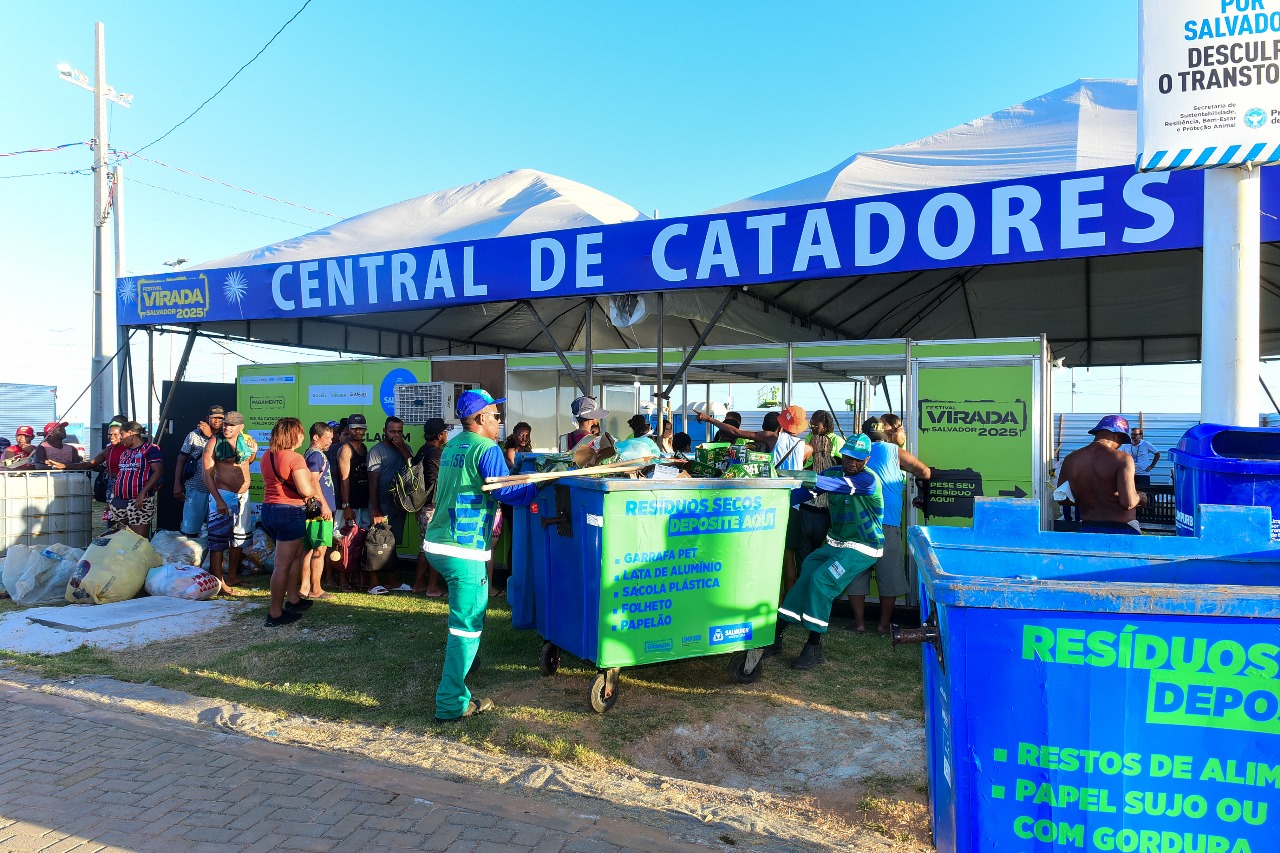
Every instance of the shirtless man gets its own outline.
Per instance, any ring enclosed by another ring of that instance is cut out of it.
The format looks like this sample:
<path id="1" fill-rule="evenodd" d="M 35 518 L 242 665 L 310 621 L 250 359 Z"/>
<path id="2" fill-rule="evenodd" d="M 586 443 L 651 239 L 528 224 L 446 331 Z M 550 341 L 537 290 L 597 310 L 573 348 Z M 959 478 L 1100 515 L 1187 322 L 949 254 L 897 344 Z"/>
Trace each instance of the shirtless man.
<path id="1" fill-rule="evenodd" d="M 1058 484 L 1060 488 L 1069 484 L 1081 522 L 1080 533 L 1140 534 L 1135 510 L 1146 502 L 1146 495 L 1137 491 L 1135 484 L 1135 468 L 1133 457 L 1118 448 L 1130 443 L 1129 424 L 1123 416 L 1104 416 L 1097 426 L 1089 431 L 1095 437 L 1092 443 L 1069 454 L 1062 462 Z"/>
<path id="2" fill-rule="evenodd" d="M 204 448 L 203 475 L 209 496 L 208 537 L 211 573 L 219 580 L 222 593 L 230 595 L 237 584 L 243 545 L 248 541 L 250 512 L 248 491 L 250 480 L 249 467 L 257 452 L 257 443 L 244 432 L 244 417 L 239 411 L 226 412 L 220 435 L 211 438 Z M 229 551 L 230 555 L 225 578 L 223 572 L 224 552 Z"/>

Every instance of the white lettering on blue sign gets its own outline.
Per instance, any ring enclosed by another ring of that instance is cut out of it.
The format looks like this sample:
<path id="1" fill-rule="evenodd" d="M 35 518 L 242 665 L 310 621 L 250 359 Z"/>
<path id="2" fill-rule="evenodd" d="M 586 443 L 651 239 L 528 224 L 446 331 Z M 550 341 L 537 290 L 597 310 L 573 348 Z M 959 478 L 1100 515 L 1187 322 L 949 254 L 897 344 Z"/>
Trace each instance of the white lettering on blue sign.
<path id="1" fill-rule="evenodd" d="M 724 219 L 716 219 L 709 222 L 696 276 L 697 280 L 704 280 L 710 277 L 712 267 L 717 266 L 721 267 L 726 278 L 738 277 L 740 273 L 728 226 L 728 221 Z"/>
<path id="2" fill-rule="evenodd" d="M 872 267 L 884 264 L 896 258 L 904 246 L 906 231 L 905 220 L 901 211 L 890 202 L 865 202 L 855 207 L 855 264 L 860 267 Z M 887 227 L 887 235 L 882 246 L 878 249 L 872 250 L 872 239 L 877 219 Z"/>
<path id="3" fill-rule="evenodd" d="M 745 221 L 745 227 L 749 230 L 758 230 L 758 273 L 763 276 L 773 274 L 773 235 L 774 229 L 785 224 L 787 215 L 781 212 L 761 215 L 749 216 Z"/>
<path id="4" fill-rule="evenodd" d="M 451 299 L 456 296 L 445 250 L 437 249 L 432 251 L 425 284 L 423 298 L 429 300 L 435 298 L 437 291 L 445 298 Z"/>
<path id="5" fill-rule="evenodd" d="M 565 254 L 563 245 L 555 238 L 540 238 L 530 241 L 531 263 L 530 285 L 533 292 L 542 292 L 555 288 L 562 281 L 565 270 Z M 550 274 L 545 274 L 544 258 L 550 252 L 551 262 Z"/>
<path id="6" fill-rule="evenodd" d="M 339 304 L 339 297 L 341 297 L 341 303 L 350 306 L 355 304 L 354 289 L 353 260 L 348 258 L 342 261 L 343 266 L 340 268 L 338 260 L 328 260 L 326 265 L 329 297 L 329 304 L 335 306 Z"/>
<path id="7" fill-rule="evenodd" d="M 786 209 L 686 217 L 675 221 L 640 221 L 546 234 L 491 238 L 475 244 L 444 244 L 374 254 L 312 259 L 199 272 L 211 282 L 235 280 L 236 299 L 207 299 L 202 322 L 373 313 L 557 295 L 568 289 L 618 294 L 710 285 L 748 285 L 825 276 L 837 277 L 1188 248 L 1202 245 L 1203 175 L 1200 171 L 1136 173 L 1129 167 L 1114 168 L 832 202 Z M 168 294 L 190 286 L 190 272 L 147 279 L 147 304 L 118 287 L 117 312 L 122 325 L 142 325 L 187 320 L 178 307 L 187 303 Z M 1263 219 L 1262 240 L 1280 240 L 1280 222 Z M 1280 179 L 1264 170 L 1262 191 L 1265 203 Z"/>
<path id="8" fill-rule="evenodd" d="M 794 263 L 792 267 L 792 272 L 807 272 L 812 258 L 821 257 L 826 270 L 837 270 L 840 265 L 839 257 L 827 212 L 825 208 L 814 208 L 807 211 Z"/>
<path id="9" fill-rule="evenodd" d="M 409 300 L 417 301 L 418 297 L 416 285 L 412 278 L 416 270 L 416 260 L 412 254 L 406 253 L 394 253 L 391 257 L 391 290 L 393 302 L 401 302 L 407 293 Z"/>
<path id="10" fill-rule="evenodd" d="M 604 279 L 602 275 L 591 273 L 591 268 L 599 265 L 602 257 L 601 252 L 590 252 L 590 247 L 597 246 L 603 242 L 603 233 L 597 232 L 577 235 L 576 278 L 575 287 L 580 288 L 594 288 L 603 287 Z"/>
<path id="11" fill-rule="evenodd" d="M 993 255 L 1006 255 L 1010 253 L 1010 234 L 1014 229 L 1018 232 L 1023 252 L 1043 252 L 1043 245 L 1034 218 L 1040 211 L 1042 203 L 1040 193 L 1030 186 L 1014 185 L 994 188 L 992 195 L 992 213 L 991 226 Z M 1014 213 L 1013 203 L 1016 198 L 1020 203 L 1020 208 Z"/>
<path id="12" fill-rule="evenodd" d="M 956 193 L 943 193 L 929 200 L 922 210 L 918 226 L 918 238 L 923 249 L 929 257 L 939 260 L 952 260 L 967 251 L 974 239 L 976 221 L 973 208 L 965 197 Z M 939 213 L 945 208 L 951 210 L 957 222 L 956 236 L 949 245 L 939 242 L 937 220 Z"/>
<path id="13" fill-rule="evenodd" d="M 677 282 L 686 280 L 688 276 L 687 269 L 676 269 L 670 266 L 666 259 L 666 254 L 669 241 L 676 236 L 684 236 L 688 234 L 688 225 L 684 223 L 677 223 L 663 229 L 655 238 L 651 252 L 651 260 L 653 268 L 658 276 L 663 280 L 669 282 Z"/>

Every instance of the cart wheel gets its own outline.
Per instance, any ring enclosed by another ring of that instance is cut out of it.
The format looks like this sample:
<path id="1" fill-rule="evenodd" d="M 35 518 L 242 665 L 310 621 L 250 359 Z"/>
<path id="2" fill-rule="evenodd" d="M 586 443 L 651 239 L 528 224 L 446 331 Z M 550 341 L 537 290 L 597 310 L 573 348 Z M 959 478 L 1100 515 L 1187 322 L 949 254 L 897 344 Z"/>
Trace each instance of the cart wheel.
<path id="1" fill-rule="evenodd" d="M 763 649 L 755 649 L 733 653 L 730 657 L 729 662 L 730 677 L 736 682 L 742 684 L 755 683 L 760 677 L 763 670 Z"/>
<path id="2" fill-rule="evenodd" d="M 598 713 L 604 713 L 611 709 L 617 701 L 619 690 L 618 669 L 609 669 L 611 670 L 600 671 L 593 682 L 590 693 L 590 700 L 592 708 Z"/>
<path id="3" fill-rule="evenodd" d="M 545 641 L 542 646 L 539 657 L 539 671 L 542 676 L 550 676 L 556 673 L 560 664 L 560 649 L 549 641 Z"/>

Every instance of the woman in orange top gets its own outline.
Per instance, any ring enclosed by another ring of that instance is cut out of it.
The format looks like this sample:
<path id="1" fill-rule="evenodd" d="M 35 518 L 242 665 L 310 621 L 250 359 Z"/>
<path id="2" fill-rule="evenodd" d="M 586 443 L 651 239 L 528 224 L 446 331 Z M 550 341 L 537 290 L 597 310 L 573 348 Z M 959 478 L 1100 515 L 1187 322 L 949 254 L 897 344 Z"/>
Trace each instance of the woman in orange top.
<path id="1" fill-rule="evenodd" d="M 303 443 L 306 432 L 300 420 L 291 417 L 278 420 L 272 430 L 268 451 L 261 456 L 260 469 L 264 485 L 264 502 L 261 515 L 261 525 L 265 532 L 275 540 L 274 566 L 270 584 L 271 591 L 269 614 L 265 622 L 266 627 L 274 627 L 295 622 L 313 602 L 300 598 L 299 589 L 306 519 L 306 498 L 316 497 L 311 475 L 304 458 L 294 450 Z"/>

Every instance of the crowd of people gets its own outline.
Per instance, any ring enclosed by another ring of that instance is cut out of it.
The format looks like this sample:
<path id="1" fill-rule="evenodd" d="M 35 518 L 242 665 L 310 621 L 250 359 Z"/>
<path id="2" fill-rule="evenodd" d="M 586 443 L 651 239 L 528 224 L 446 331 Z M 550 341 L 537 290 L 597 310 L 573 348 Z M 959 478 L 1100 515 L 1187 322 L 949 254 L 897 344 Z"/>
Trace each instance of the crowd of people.
<path id="1" fill-rule="evenodd" d="M 472 697 L 464 682 L 479 645 L 496 560 L 508 560 L 512 507 L 533 500 L 533 486 L 515 484 L 484 493 L 485 479 L 510 474 L 534 445 L 529 423 L 515 423 L 501 445 L 501 400 L 477 389 L 460 395 L 456 409 L 460 430 L 450 439 L 454 425 L 436 417 L 423 425 L 423 444 L 415 452 L 398 417 L 385 418 L 379 439 L 370 445 L 365 415 L 306 425 L 292 416 L 277 420 L 264 451 L 246 431 L 243 414 L 214 405 L 183 439 L 171 480 L 172 496 L 182 504 L 180 531 L 188 537 L 207 536 L 210 569 L 225 595 L 237 595 L 244 548 L 252 532 L 249 493 L 251 464 L 257 459 L 264 489 L 259 525 L 275 544 L 267 627 L 295 623 L 315 601 L 332 595 L 323 586 L 349 589 L 349 573 L 330 571 L 332 552 L 352 530 L 384 529 L 395 549 L 405 543 L 407 519 L 412 513 L 422 534 L 413 585 L 399 583 L 393 562 L 368 571 L 368 593 L 410 592 L 449 597 L 449 630 L 443 674 L 436 700 L 436 718 L 444 722 L 489 710 L 493 701 Z M 866 633 L 865 604 L 873 576 L 879 593 L 878 633 L 889 633 L 896 600 L 909 591 L 903 520 L 906 476 L 929 481 L 931 468 L 906 450 L 906 430 L 900 417 L 891 413 L 866 419 L 857 435 L 844 435 L 830 412 L 791 405 L 766 415 L 759 430 L 743 429 L 741 414 L 729 411 L 722 420 L 700 412 L 697 419 L 716 428 L 715 441 L 747 444 L 769 455 L 776 473 L 801 480 L 788 519 L 777 632 L 768 653 L 781 653 L 788 626 L 799 625 L 809 634 L 792 668 L 807 670 L 823 662 L 822 644 L 836 600 L 846 595 L 853 613 L 851 631 Z M 60 470 L 96 470 L 103 485 L 106 524 L 149 536 L 166 473 L 160 451 L 137 422 L 119 416 L 110 423 L 107 446 L 90 460 L 66 441 L 66 422 L 47 423 L 37 446 L 33 428 L 21 427 L 0 461 Z M 1064 459 L 1057 497 L 1076 512 L 1086 532 L 1137 532 L 1134 514 L 1143 497 L 1134 484 L 1139 467 L 1149 472 L 1160 457 L 1121 416 L 1108 416 L 1093 431 L 1095 442 Z M 630 418 L 631 439 L 652 442 L 654 453 L 678 459 L 692 453 L 692 440 L 663 417 L 656 432 L 646 416 Z M 563 450 L 597 438 L 607 411 L 586 395 L 572 402 L 576 430 L 559 438 Z"/>

